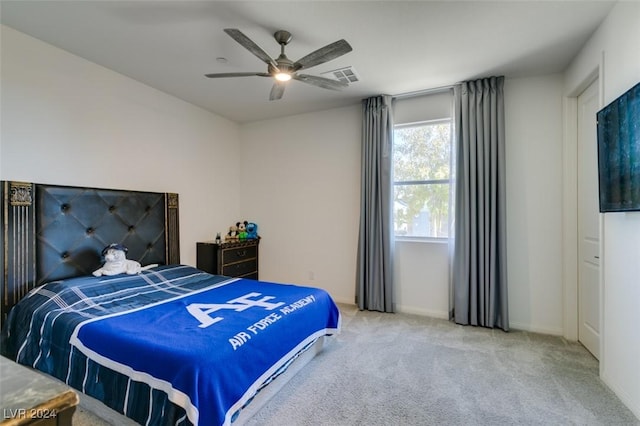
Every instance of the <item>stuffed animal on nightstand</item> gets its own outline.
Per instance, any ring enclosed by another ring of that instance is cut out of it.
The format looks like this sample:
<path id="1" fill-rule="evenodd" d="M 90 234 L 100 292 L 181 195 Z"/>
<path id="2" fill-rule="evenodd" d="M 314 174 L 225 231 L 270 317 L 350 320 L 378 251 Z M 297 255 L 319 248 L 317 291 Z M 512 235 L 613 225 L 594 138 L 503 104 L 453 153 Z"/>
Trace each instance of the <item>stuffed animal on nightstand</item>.
<path id="1" fill-rule="evenodd" d="M 243 240 L 247 239 L 247 233 L 246 226 L 248 223 L 247 221 L 243 221 L 241 222 L 237 222 L 236 227 L 237 225 L 238 231 L 238 239 Z"/>
<path id="2" fill-rule="evenodd" d="M 236 225 L 231 225 L 233 226 L 230 226 L 229 230 L 226 236 L 225 237 L 225 241 L 234 241 L 238 239 L 238 229 Z"/>
<path id="3" fill-rule="evenodd" d="M 258 238 L 257 229 L 258 228 L 256 223 L 250 222 L 246 224 L 247 235 L 247 239 L 256 239 Z"/>

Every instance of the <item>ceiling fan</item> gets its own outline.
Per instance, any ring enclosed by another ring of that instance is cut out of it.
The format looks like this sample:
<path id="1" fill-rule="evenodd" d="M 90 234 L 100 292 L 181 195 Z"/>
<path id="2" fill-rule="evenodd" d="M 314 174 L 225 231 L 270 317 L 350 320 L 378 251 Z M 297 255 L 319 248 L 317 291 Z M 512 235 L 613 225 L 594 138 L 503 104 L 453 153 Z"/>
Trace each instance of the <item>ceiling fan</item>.
<path id="1" fill-rule="evenodd" d="M 287 58 L 285 54 L 285 46 L 291 41 L 292 37 L 288 31 L 282 30 L 274 32 L 274 37 L 281 47 L 280 56 L 274 60 L 261 48 L 238 29 L 223 29 L 227 34 L 257 57 L 267 64 L 267 72 L 241 72 L 204 74 L 209 78 L 240 77 L 254 76 L 267 77 L 273 77 L 275 81 L 270 93 L 269 100 L 277 100 L 282 98 L 285 88 L 285 83 L 292 79 L 326 89 L 339 90 L 348 86 L 346 82 L 305 74 L 299 74 L 298 71 L 305 69 L 327 62 L 352 51 L 352 47 L 343 39 L 337 41 L 314 51 L 294 62 Z"/>

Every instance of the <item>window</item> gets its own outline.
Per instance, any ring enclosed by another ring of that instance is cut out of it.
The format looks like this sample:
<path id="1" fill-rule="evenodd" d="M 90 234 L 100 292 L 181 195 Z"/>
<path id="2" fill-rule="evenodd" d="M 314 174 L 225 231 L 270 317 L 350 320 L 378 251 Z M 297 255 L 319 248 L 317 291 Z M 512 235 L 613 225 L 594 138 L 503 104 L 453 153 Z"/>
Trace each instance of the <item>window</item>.
<path id="1" fill-rule="evenodd" d="M 396 237 L 423 238 L 447 238 L 449 227 L 450 158 L 451 134 L 451 119 L 399 125 L 395 126 L 393 149 L 394 173 L 394 229 Z"/>

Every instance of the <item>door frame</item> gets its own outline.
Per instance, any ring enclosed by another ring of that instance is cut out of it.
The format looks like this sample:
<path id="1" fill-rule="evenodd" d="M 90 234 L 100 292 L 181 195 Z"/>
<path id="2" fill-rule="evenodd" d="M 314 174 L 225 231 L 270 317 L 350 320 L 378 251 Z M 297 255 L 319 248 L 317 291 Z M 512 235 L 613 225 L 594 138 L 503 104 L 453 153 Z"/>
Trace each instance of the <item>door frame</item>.
<path id="1" fill-rule="evenodd" d="M 578 214 L 578 110 L 578 97 L 593 82 L 598 78 L 598 103 L 601 108 L 603 104 L 604 82 L 602 70 L 603 58 L 601 58 L 600 64 L 596 67 L 575 87 L 570 88 L 563 97 L 563 199 L 562 204 L 563 256 L 563 335 L 567 340 L 578 341 L 578 309 L 579 305 L 578 296 L 578 232 L 577 228 Z M 603 250 L 604 231 L 602 214 L 600 217 L 600 268 L 599 277 L 600 299 L 600 317 L 599 321 L 600 333 L 600 369 L 604 365 L 605 349 L 602 344 L 604 340 L 603 295 L 603 280 L 605 264 L 605 254 Z"/>

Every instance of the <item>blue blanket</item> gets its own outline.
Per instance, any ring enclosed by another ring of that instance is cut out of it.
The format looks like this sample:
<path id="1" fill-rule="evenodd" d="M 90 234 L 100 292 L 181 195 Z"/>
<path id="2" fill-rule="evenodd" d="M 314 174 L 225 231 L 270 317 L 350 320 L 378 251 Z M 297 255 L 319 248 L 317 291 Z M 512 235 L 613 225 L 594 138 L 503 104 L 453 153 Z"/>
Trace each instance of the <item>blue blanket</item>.
<path id="1" fill-rule="evenodd" d="M 340 316 L 338 309 L 328 294 L 321 289 L 212 276 L 187 266 L 157 268 L 136 276 L 124 276 L 101 278 L 83 277 L 80 283 L 71 281 L 58 288 L 52 283 L 34 292 L 45 301 L 34 310 L 43 312 L 37 323 L 33 320 L 21 343 L 13 346 L 17 360 L 36 366 L 49 363 L 48 356 L 56 345 L 44 330 L 43 324 L 51 327 L 58 341 L 61 335 L 90 360 L 165 392 L 176 405 L 184 408 L 192 424 L 230 424 L 233 414 L 254 395 L 260 385 L 284 365 L 290 358 L 319 337 L 339 331 Z"/>

